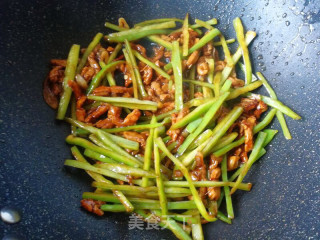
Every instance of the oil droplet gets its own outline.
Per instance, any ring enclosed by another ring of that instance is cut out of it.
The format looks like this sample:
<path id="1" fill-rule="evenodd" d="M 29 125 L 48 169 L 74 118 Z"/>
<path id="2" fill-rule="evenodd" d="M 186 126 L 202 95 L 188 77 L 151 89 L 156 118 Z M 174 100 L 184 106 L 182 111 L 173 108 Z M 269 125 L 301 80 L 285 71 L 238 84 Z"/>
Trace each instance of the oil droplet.
<path id="1" fill-rule="evenodd" d="M 288 62 L 285 62 L 286 67 L 288 64 Z"/>
<path id="2" fill-rule="evenodd" d="M 14 208 L 10 207 L 3 207 L 0 212 L 1 218 L 4 222 L 9 223 L 16 223 L 20 221 L 21 220 L 21 216 L 18 210 Z"/>
<path id="3" fill-rule="evenodd" d="M 240 17 L 243 17 L 245 15 L 241 14 L 240 13 Z"/>
<path id="4" fill-rule="evenodd" d="M 268 6 L 269 4 L 270 3 L 266 3 L 265 6 Z"/>
<path id="5" fill-rule="evenodd" d="M 9 234 L 5 236 L 1 239 L 4 240 L 19 240 L 20 238 L 20 237 L 14 234 Z"/>
<path id="6" fill-rule="evenodd" d="M 286 21 L 285 23 L 287 27 L 288 26 L 290 25 L 290 21 Z"/>
<path id="7" fill-rule="evenodd" d="M 292 72 L 291 71 L 290 76 L 292 76 L 296 73 Z"/>
<path id="8" fill-rule="evenodd" d="M 243 8 L 242 7 L 241 12 L 244 12 L 245 10 L 245 8 Z"/>
<path id="9" fill-rule="evenodd" d="M 263 59 L 263 56 L 261 54 L 257 56 L 258 61 L 259 60 Z"/>
<path id="10" fill-rule="evenodd" d="M 278 72 L 277 71 L 276 76 L 280 76 L 281 74 L 282 73 Z"/>
<path id="11" fill-rule="evenodd" d="M 254 17 L 252 17 L 251 16 L 250 21 L 253 21 L 254 19 Z"/>
<path id="12" fill-rule="evenodd" d="M 264 66 L 264 63 L 263 62 L 259 62 L 258 65 L 260 66 Z"/>
<path id="13" fill-rule="evenodd" d="M 296 55 L 299 56 L 303 55 L 302 54 L 302 52 L 300 52 Z"/>
<path id="14" fill-rule="evenodd" d="M 320 51 L 316 54 L 319 55 L 320 55 Z"/>
<path id="15" fill-rule="evenodd" d="M 262 71 L 266 71 L 266 67 L 264 66 L 262 67 L 261 68 Z"/>
<path id="16" fill-rule="evenodd" d="M 304 89 L 305 87 L 306 86 L 301 86 L 301 89 Z"/>
<path id="17" fill-rule="evenodd" d="M 277 59 L 278 58 L 277 54 L 276 56 L 273 56 L 273 59 Z"/>
<path id="18" fill-rule="evenodd" d="M 272 60 L 271 65 L 274 65 L 274 61 L 273 62 Z"/>
<path id="19" fill-rule="evenodd" d="M 261 16 L 258 16 L 258 20 L 261 20 Z"/>
<path id="20" fill-rule="evenodd" d="M 287 16 L 287 13 L 285 13 L 281 16 L 284 18 L 288 17 Z"/>

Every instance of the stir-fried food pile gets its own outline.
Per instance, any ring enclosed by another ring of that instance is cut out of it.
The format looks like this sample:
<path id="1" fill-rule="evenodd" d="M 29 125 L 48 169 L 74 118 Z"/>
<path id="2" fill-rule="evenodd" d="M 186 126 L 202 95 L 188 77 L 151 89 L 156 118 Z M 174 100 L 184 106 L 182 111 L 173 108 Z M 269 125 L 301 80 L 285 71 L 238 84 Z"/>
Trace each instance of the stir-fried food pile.
<path id="1" fill-rule="evenodd" d="M 44 83 L 43 93 L 46 101 L 52 108 L 57 109 L 57 119 L 70 123 L 72 127 L 71 135 L 66 138 L 75 160 L 66 160 L 65 165 L 85 170 L 93 179 L 94 192 L 84 192 L 81 206 L 88 211 L 101 216 L 105 211 L 136 213 L 148 222 L 149 216 L 155 216 L 160 226 L 170 229 L 180 239 L 203 239 L 201 224 L 214 221 L 218 219 L 230 224 L 234 216 L 231 196 L 236 190 L 249 191 L 252 183 L 242 182 L 251 166 L 266 153 L 266 146 L 273 138 L 278 130 L 265 129 L 276 115 L 287 139 L 291 138 L 284 116 L 285 114 L 294 119 L 301 119 L 298 115 L 278 100 L 276 94 L 261 73 L 256 73 L 257 78 L 252 72 L 248 46 L 257 34 L 252 31 L 245 32 L 240 19 L 236 18 L 233 23 L 239 48 L 232 54 L 229 47 L 236 39 L 226 39 L 216 27 L 217 19 L 212 19 L 205 22 L 197 19 L 194 24 L 189 24 L 188 14 L 184 20 L 174 18 L 151 20 L 139 23 L 130 28 L 125 19 L 120 18 L 118 25 L 106 22 L 105 26 L 117 31 L 108 35 L 97 34 L 87 48 L 81 50 L 79 45 L 73 45 L 66 60 L 51 59 L 52 68 Z M 271 97 L 250 93 L 262 85 L 268 90 Z M 242 73 L 245 80 L 239 78 Z"/>

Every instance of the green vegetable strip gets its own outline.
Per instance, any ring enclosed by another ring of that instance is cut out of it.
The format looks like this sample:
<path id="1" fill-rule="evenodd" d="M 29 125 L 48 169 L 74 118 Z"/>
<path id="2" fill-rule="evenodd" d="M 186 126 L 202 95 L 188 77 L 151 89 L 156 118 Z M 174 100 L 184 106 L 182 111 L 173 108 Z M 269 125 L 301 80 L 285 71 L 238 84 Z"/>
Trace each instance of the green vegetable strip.
<path id="1" fill-rule="evenodd" d="M 201 123 L 203 119 L 201 118 L 199 118 L 189 123 L 185 129 L 189 134 L 194 132 L 197 128 L 200 123 Z"/>
<path id="2" fill-rule="evenodd" d="M 213 42 L 213 46 L 216 46 L 214 47 L 218 46 L 222 46 L 222 42 L 220 41 L 216 41 L 218 42 Z M 235 41 L 235 39 L 227 39 L 226 42 L 228 44 L 234 43 Z"/>
<path id="3" fill-rule="evenodd" d="M 158 190 L 159 189 L 155 186 L 146 187 L 142 187 L 127 185 L 116 185 L 98 182 L 93 182 L 92 185 L 94 187 L 100 188 L 108 190 L 113 189 L 117 189 L 122 191 L 135 192 L 144 193 L 151 192 L 155 192 L 155 194 Z M 190 189 L 186 188 L 183 188 L 173 187 L 171 188 L 166 188 L 165 191 L 167 193 L 186 193 L 190 194 Z"/>
<path id="4" fill-rule="evenodd" d="M 174 150 L 177 145 L 177 142 L 172 142 L 171 144 L 167 146 L 168 150 L 171 152 L 172 152 L 173 148 Z M 163 153 L 161 153 L 160 156 L 160 160 L 163 160 L 164 159 L 166 155 Z"/>
<path id="5" fill-rule="evenodd" d="M 226 205 L 228 216 L 228 218 L 233 219 L 234 217 L 234 215 L 232 201 L 230 193 L 230 190 L 228 186 L 224 186 L 224 190 L 226 201 Z M 227 157 L 226 154 L 223 158 L 221 165 L 222 176 L 222 180 L 224 181 L 228 181 L 227 166 Z"/>
<path id="6" fill-rule="evenodd" d="M 302 118 L 296 113 L 288 107 L 281 102 L 265 96 L 259 95 L 261 96 L 261 100 L 267 104 L 268 105 L 275 108 L 276 109 L 280 111 L 290 117 L 296 120 L 298 120 Z"/>
<path id="7" fill-rule="evenodd" d="M 227 131 L 235 121 L 239 118 L 243 111 L 243 108 L 237 106 L 233 108 L 223 120 L 219 122 L 213 130 L 212 136 L 209 140 L 208 144 L 206 146 L 203 150 L 204 157 L 205 156 L 212 152 L 213 147 L 217 144 L 220 139 Z"/>
<path id="8" fill-rule="evenodd" d="M 233 182 L 232 183 L 229 179 L 229 182 L 209 181 L 193 181 L 194 186 L 197 187 L 223 187 L 225 186 L 232 187 L 236 184 Z M 163 182 L 165 187 L 189 187 L 189 183 L 186 181 L 165 181 Z M 252 186 L 252 184 L 250 183 L 241 183 L 237 188 L 245 191 L 250 191 Z"/>
<path id="9" fill-rule="evenodd" d="M 108 129 L 102 129 L 107 135 L 110 138 L 120 146 L 126 149 L 135 150 L 139 150 L 139 143 L 127 139 L 119 136 L 118 135 L 114 135 L 110 134 L 106 131 Z"/>
<path id="10" fill-rule="evenodd" d="M 123 42 L 125 42 L 125 49 L 127 50 L 129 57 L 131 61 L 131 64 L 133 68 L 136 80 L 137 80 L 137 85 L 140 93 L 142 97 L 146 97 L 147 95 L 146 91 L 145 91 L 141 77 L 138 66 L 137 65 L 136 60 L 133 54 L 133 52 L 130 45 L 129 41 L 127 39 Z"/>
<path id="11" fill-rule="evenodd" d="M 183 82 L 189 83 L 191 86 L 191 84 L 198 85 L 204 87 L 209 88 L 213 90 L 214 90 L 214 85 L 211 83 L 204 82 L 196 80 L 194 80 L 184 79 Z M 212 99 L 212 96 L 211 97 Z"/>
<path id="12" fill-rule="evenodd" d="M 122 192 L 117 190 L 113 190 L 113 193 L 119 201 L 120 202 L 122 203 L 125 208 L 127 212 L 132 212 L 134 209 L 133 205 L 131 203 L 125 196 Z M 86 171 L 95 181 L 102 182 L 110 184 L 114 184 L 112 182 L 106 179 L 101 175 L 97 173 L 88 171 Z M 81 162 L 88 163 L 86 159 L 82 156 L 78 148 L 74 146 L 71 149 L 73 155 L 77 160 Z"/>
<path id="13" fill-rule="evenodd" d="M 96 133 L 99 138 L 103 143 L 114 151 L 123 156 L 129 159 L 133 162 L 137 162 L 135 163 L 139 165 L 142 163 L 133 156 L 123 149 L 116 143 L 110 138 L 109 137 L 105 132 L 101 131 L 97 131 Z"/>
<path id="14" fill-rule="evenodd" d="M 238 171 L 235 171 L 233 175 L 229 178 L 229 181 L 234 181 L 240 174 L 243 169 L 244 165 L 241 166 L 241 167 L 236 170 Z M 266 152 L 267 151 L 263 148 L 262 148 L 259 153 L 256 161 L 262 157 Z"/>
<path id="15" fill-rule="evenodd" d="M 66 160 L 64 164 L 64 165 L 82 169 L 100 174 L 111 178 L 118 179 L 123 181 L 128 182 L 126 176 L 116 173 L 113 172 L 106 169 L 98 168 L 94 167 L 91 165 L 87 163 L 77 161 L 73 160 Z M 136 179 L 135 182 L 137 181 Z"/>
<path id="16" fill-rule="evenodd" d="M 183 127 L 191 122 L 192 122 L 196 120 L 207 112 L 210 108 L 216 101 L 216 99 L 213 99 L 204 104 L 199 106 L 192 111 L 179 121 L 171 126 L 171 129 L 177 129 Z"/>
<path id="17" fill-rule="evenodd" d="M 229 49 L 227 45 L 227 43 L 224 36 L 221 33 L 220 36 L 220 40 L 222 44 L 223 49 L 225 56 L 225 58 L 227 62 L 227 66 L 232 67 L 233 67 L 235 63 L 234 62 Z"/>
<path id="18" fill-rule="evenodd" d="M 172 59 L 171 57 L 173 68 L 174 77 L 175 87 L 175 110 L 179 111 L 182 110 L 183 106 L 183 94 L 182 71 L 181 59 L 180 57 L 179 42 L 177 41 L 175 41 L 171 44 L 173 45 L 172 54 Z"/>
<path id="19" fill-rule="evenodd" d="M 111 104 L 112 105 L 120 107 L 125 107 L 130 109 L 134 109 L 147 110 L 153 111 L 157 110 L 157 103 L 155 102 L 144 100 L 139 100 L 134 98 L 114 97 L 103 97 L 99 96 L 89 95 L 88 98 L 89 99 L 97 101 L 106 102 Z"/>
<path id="20" fill-rule="evenodd" d="M 182 55 L 186 57 L 187 55 L 188 57 L 189 41 L 189 28 L 188 19 L 188 15 L 187 13 L 183 22 L 182 30 L 183 38 Z"/>
<path id="21" fill-rule="evenodd" d="M 195 93 L 194 85 L 193 83 L 189 83 L 189 100 L 194 99 L 194 91 Z M 196 67 L 197 66 L 193 65 L 190 70 L 189 74 L 189 78 L 191 79 L 195 79 L 196 73 Z"/>
<path id="22" fill-rule="evenodd" d="M 71 117 L 72 119 L 76 119 L 76 101 L 75 97 L 72 97 L 71 102 Z M 75 136 L 77 135 L 77 130 L 76 126 L 72 125 L 71 126 L 71 134 Z"/>
<path id="23" fill-rule="evenodd" d="M 154 24 L 139 28 L 135 28 L 115 33 L 110 34 L 106 36 L 106 39 L 111 42 L 123 42 L 126 40 L 131 41 L 139 39 L 149 35 L 158 34 L 162 34 L 167 33 L 167 30 L 164 30 L 170 28 L 174 28 L 176 25 L 174 21 L 170 21 L 168 22 L 161 23 L 157 24 Z"/>
<path id="24" fill-rule="evenodd" d="M 128 67 L 129 71 L 132 81 L 133 92 L 134 98 L 138 99 L 139 98 L 138 93 L 138 86 L 134 71 L 133 64 L 126 49 L 124 49 L 122 50 L 126 61 L 126 66 Z"/>
<path id="25" fill-rule="evenodd" d="M 106 65 L 99 71 L 91 81 L 89 86 L 87 90 L 87 94 L 89 94 L 97 87 L 98 87 L 102 80 L 105 76 L 107 72 L 112 70 L 115 69 L 116 66 L 125 62 L 126 61 L 115 61 L 117 62 L 113 62 Z"/>
<path id="26" fill-rule="evenodd" d="M 189 148 L 187 149 L 192 150 L 196 148 L 203 143 L 209 139 L 212 135 L 212 130 L 210 129 L 208 129 L 206 130 L 199 135 L 195 140 L 189 147 Z M 196 129 L 201 122 L 199 122 L 195 128 Z M 202 118 L 199 119 L 202 121 Z"/>
<path id="27" fill-rule="evenodd" d="M 208 59 L 205 61 L 207 61 L 209 69 L 208 74 L 208 78 L 207 76 L 208 83 L 213 84 L 214 68 L 214 60 L 212 59 Z M 203 94 L 205 98 L 211 98 L 213 97 L 213 93 L 211 89 L 204 87 L 203 88 Z"/>
<path id="28" fill-rule="evenodd" d="M 199 214 L 195 216 L 195 217 L 197 221 L 198 222 L 194 223 L 191 225 L 192 229 L 192 236 L 193 240 L 204 240 L 203 230 L 202 229 L 202 225 L 200 220 L 200 216 Z"/>
<path id="29" fill-rule="evenodd" d="M 155 170 L 156 176 L 157 174 L 156 180 L 158 191 L 161 210 L 162 215 L 168 215 L 168 206 L 167 197 L 165 193 L 165 189 L 162 177 L 161 169 L 160 168 L 161 160 L 159 150 L 157 145 L 155 142 L 155 141 L 158 137 L 158 131 L 159 130 L 155 129 L 153 138 L 154 146 L 153 145 L 154 153 L 154 164 Z"/>
<path id="30" fill-rule="evenodd" d="M 165 226 L 171 230 L 175 235 L 178 239 L 185 240 L 191 240 L 191 237 L 186 233 L 185 228 L 186 227 L 182 228 L 176 221 L 175 222 L 172 218 L 164 216 L 161 215 L 161 211 L 160 210 L 156 210 L 152 212 L 154 212 L 156 216 L 160 218 L 163 223 L 164 221 Z"/>
<path id="31" fill-rule="evenodd" d="M 225 222 L 229 224 L 231 224 L 231 219 L 230 219 L 223 214 L 222 212 L 218 211 L 217 216 L 218 219 Z"/>
<path id="32" fill-rule="evenodd" d="M 235 99 L 241 95 L 254 90 L 261 86 L 262 84 L 263 83 L 259 80 L 254 82 L 253 82 L 242 87 L 236 89 L 231 92 L 227 100 Z"/>
<path id="33" fill-rule="evenodd" d="M 223 93 L 229 91 L 231 87 L 232 83 L 232 81 L 230 80 L 226 80 L 222 86 L 220 92 L 221 93 Z M 221 83 L 221 78 L 220 81 Z"/>
<path id="34" fill-rule="evenodd" d="M 190 54 L 204 46 L 205 44 L 212 40 L 212 39 L 220 34 L 220 31 L 217 29 L 213 29 L 210 31 L 205 35 L 195 44 L 189 49 L 189 54 Z"/>
<path id="35" fill-rule="evenodd" d="M 107 64 L 108 62 L 108 64 L 112 62 L 117 56 L 120 51 L 121 51 L 122 47 L 122 43 L 118 43 L 114 49 L 114 50 L 109 57 Z M 112 72 L 107 72 L 106 77 L 107 80 L 110 86 L 115 86 L 116 84 L 115 80 L 113 76 Z M 106 85 L 106 82 L 104 78 L 102 86 L 103 85 Z"/>
<path id="36" fill-rule="evenodd" d="M 253 163 L 257 160 L 258 155 L 263 146 L 263 144 L 266 138 L 267 134 L 263 132 L 259 132 L 259 133 L 256 140 L 255 141 L 253 149 L 250 155 L 248 160 L 244 165 L 244 167 L 239 176 L 237 179 L 235 186 L 233 186 L 230 192 L 230 194 L 233 194 L 237 189 L 238 184 L 240 184 L 247 173 L 251 167 Z"/>
<path id="37" fill-rule="evenodd" d="M 64 72 L 65 76 L 63 80 L 63 91 L 62 95 L 60 99 L 58 110 L 56 118 L 60 120 L 64 119 L 70 100 L 72 93 L 72 89 L 69 87 L 68 82 L 69 80 L 73 81 L 75 77 L 76 69 L 78 62 L 79 54 L 80 50 L 80 46 L 74 44 L 71 48 L 68 57 L 66 67 Z"/>
<path id="38" fill-rule="evenodd" d="M 221 84 L 222 84 L 226 81 L 233 69 L 233 67 L 229 67 L 227 66 L 223 69 L 222 74 L 222 79 Z M 245 42 L 247 46 L 248 46 L 255 37 L 256 35 L 256 33 L 252 31 L 248 31 L 246 34 L 245 38 Z M 239 47 L 232 57 L 234 63 L 237 63 L 241 57 L 242 56 L 242 52 L 241 47 Z"/>
<path id="39" fill-rule="evenodd" d="M 205 24 L 212 25 L 216 25 L 217 23 L 217 19 L 215 18 L 213 18 L 207 21 L 205 21 Z M 189 27 L 193 29 L 201 27 L 203 27 L 197 23 L 192 25 Z M 195 19 L 198 20 L 200 19 Z"/>
<path id="40" fill-rule="evenodd" d="M 232 142 L 238 135 L 238 133 L 234 132 L 231 133 L 221 138 L 219 142 L 212 150 L 213 151 L 219 150 L 220 149 Z"/>
<path id="41" fill-rule="evenodd" d="M 82 128 L 96 135 L 101 140 L 104 145 L 108 150 L 112 150 L 119 154 L 124 156 L 129 159 L 133 162 L 135 162 L 140 165 L 141 163 L 134 157 L 124 150 L 116 143 L 109 137 L 112 135 L 105 132 L 100 129 L 87 125 L 85 123 L 75 120 L 69 119 L 71 118 L 66 118 L 66 121 L 72 124 L 78 126 L 76 127 Z"/>
<path id="42" fill-rule="evenodd" d="M 78 137 L 75 137 L 71 135 L 70 135 L 66 138 L 66 142 L 69 144 L 80 146 L 84 148 L 87 148 L 91 150 L 99 153 L 111 158 L 116 161 L 124 163 L 130 166 L 137 167 L 141 165 L 142 164 L 137 161 L 133 161 L 133 160 L 126 157 L 113 151 L 108 150 L 101 147 L 97 146 L 89 141 Z"/>
<path id="43" fill-rule="evenodd" d="M 149 135 L 147 139 L 145 148 L 144 157 L 144 162 L 143 169 L 147 171 L 149 171 L 151 166 L 151 162 L 153 147 L 153 141 L 154 129 L 152 129 L 149 131 Z M 142 187 L 146 187 L 148 184 L 148 178 L 144 177 L 142 180 Z M 156 123 L 156 120 L 154 115 L 151 121 L 151 125 L 152 124 Z"/>
<path id="44" fill-rule="evenodd" d="M 223 103 L 229 95 L 229 92 L 228 92 L 219 97 L 219 98 L 209 109 L 207 113 L 204 114 L 203 120 L 195 132 L 194 132 L 188 136 L 180 147 L 179 146 L 178 152 L 180 155 L 184 153 L 185 151 L 196 138 L 205 128 L 211 120 Z"/>
<path id="45" fill-rule="evenodd" d="M 168 204 L 168 208 L 171 210 L 192 209 L 195 209 L 196 207 L 191 201 L 186 202 L 188 203 L 178 204 L 180 202 L 169 202 Z M 159 203 L 138 203 L 138 202 L 133 204 L 134 208 L 135 209 L 139 210 L 144 209 L 148 210 L 159 209 L 161 207 Z M 105 211 L 114 212 L 124 212 L 126 211 L 125 207 L 121 204 L 112 204 L 112 205 L 105 204 L 101 206 L 101 210 Z"/>
<path id="46" fill-rule="evenodd" d="M 220 93 L 220 86 L 221 76 L 221 72 L 217 72 L 214 77 L 213 84 L 214 82 L 214 93 L 216 98 L 219 97 Z"/>
<path id="47" fill-rule="evenodd" d="M 154 19 L 141 22 L 134 25 L 134 28 L 143 27 L 148 25 L 161 23 L 165 22 L 176 21 L 174 22 L 179 22 L 183 23 L 183 20 L 176 18 L 161 18 L 159 19 Z"/>
<path id="48" fill-rule="evenodd" d="M 168 74 L 155 64 L 142 56 L 142 55 L 137 52 L 138 51 L 133 50 L 133 53 L 135 57 L 136 57 L 142 62 L 146 64 L 152 68 L 158 73 L 164 77 L 165 78 L 169 80 L 171 79 L 169 74 Z"/>
<path id="49" fill-rule="evenodd" d="M 84 192 L 82 195 L 82 198 L 85 199 L 90 199 L 97 200 L 114 203 L 120 203 L 119 199 L 116 198 L 113 194 L 109 193 Z M 159 203 L 159 201 L 157 200 L 141 198 L 134 198 L 130 197 L 132 198 L 127 198 L 133 203 Z"/>
<path id="50" fill-rule="evenodd" d="M 84 154 L 84 155 L 93 159 L 96 160 L 103 162 L 110 163 L 117 163 L 117 161 L 111 160 L 113 159 L 107 157 L 104 155 L 98 153 L 89 149 L 85 149 Z"/>
<path id="51" fill-rule="evenodd" d="M 169 42 L 162 39 L 156 35 L 150 35 L 152 36 L 148 36 L 148 39 L 152 41 L 153 42 L 157 43 L 162 46 L 166 48 L 167 49 L 172 50 L 172 44 Z"/>
<path id="52" fill-rule="evenodd" d="M 277 117 L 282 129 L 284 135 L 286 139 L 292 139 L 291 133 L 290 132 L 286 123 L 286 121 L 282 112 L 278 110 L 276 114 Z M 269 94 L 273 99 L 277 100 L 277 98 L 276 94 L 268 82 L 260 72 L 257 72 L 257 75 L 259 78 L 263 83 L 263 84 L 267 90 Z"/>
<path id="53" fill-rule="evenodd" d="M 270 123 L 273 119 L 277 111 L 276 109 L 272 109 L 261 122 L 256 125 L 253 130 L 254 134 L 258 133 L 260 131 L 270 124 Z M 217 157 L 221 156 L 225 154 L 234 148 L 243 144 L 245 140 L 244 137 L 243 137 L 238 140 L 232 143 L 231 143 L 224 147 L 214 152 L 213 154 Z"/>
<path id="54" fill-rule="evenodd" d="M 246 68 L 244 64 L 241 62 L 239 62 L 237 63 L 240 68 L 243 72 L 245 75 L 246 69 Z M 259 79 L 253 74 L 252 75 L 252 82 L 256 81 L 257 80 Z"/>
<path id="55" fill-rule="evenodd" d="M 201 20 L 197 19 L 195 19 L 196 24 L 197 24 L 201 27 L 203 27 L 209 30 L 212 30 L 213 28 L 211 25 Z"/>
<path id="56" fill-rule="evenodd" d="M 187 168 L 176 158 L 170 153 L 164 144 L 161 138 L 157 138 L 155 141 L 157 145 L 174 163 L 181 171 L 188 182 L 189 183 L 189 187 L 192 193 L 194 201 L 201 214 L 207 221 L 211 222 L 216 220 L 217 219 L 213 217 L 208 214 L 204 205 L 194 185 Z"/>
<path id="57" fill-rule="evenodd" d="M 129 131 L 133 130 L 137 131 L 141 130 L 152 129 L 162 126 L 162 123 L 156 123 L 152 124 L 146 124 L 134 125 L 126 127 L 113 128 L 107 129 L 103 129 L 104 132 L 113 133 L 117 133 L 125 131 Z"/>
<path id="58" fill-rule="evenodd" d="M 242 50 L 244 63 L 246 68 L 245 74 L 246 78 L 246 84 L 250 84 L 252 80 L 252 72 L 251 63 L 249 55 L 249 53 L 245 39 L 244 30 L 242 23 L 240 19 L 241 18 L 236 18 L 233 22 L 234 27 L 236 32 L 237 39 Z"/>
<path id="59" fill-rule="evenodd" d="M 129 29 L 121 27 L 120 27 L 117 25 L 107 22 L 106 21 L 104 26 L 107 28 L 117 31 L 124 31 Z"/>
<path id="60" fill-rule="evenodd" d="M 103 36 L 103 34 L 101 33 L 97 33 L 96 35 L 86 49 L 79 63 L 77 68 L 76 73 L 80 73 L 82 69 L 85 65 L 87 61 L 87 59 L 89 55 L 100 41 Z"/>
<path id="61" fill-rule="evenodd" d="M 147 170 L 143 170 L 139 168 L 134 168 L 123 164 L 115 163 L 102 163 L 100 164 L 96 164 L 95 167 L 111 170 L 112 171 L 121 174 L 134 176 L 139 177 L 155 178 L 156 176 L 155 174 Z M 147 186 L 148 184 L 144 185 Z"/>

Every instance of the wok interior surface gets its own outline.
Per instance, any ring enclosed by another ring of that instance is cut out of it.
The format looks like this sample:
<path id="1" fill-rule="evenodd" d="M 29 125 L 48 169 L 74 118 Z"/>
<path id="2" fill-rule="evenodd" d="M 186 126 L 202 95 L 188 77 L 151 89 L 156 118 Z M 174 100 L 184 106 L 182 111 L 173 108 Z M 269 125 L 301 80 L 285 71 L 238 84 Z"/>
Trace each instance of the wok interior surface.
<path id="1" fill-rule="evenodd" d="M 205 20 L 215 17 L 219 20 L 218 27 L 228 39 L 236 36 L 231 22 L 237 16 L 241 17 L 246 29 L 256 31 L 258 36 L 250 46 L 251 58 L 255 71 L 262 71 L 278 94 L 279 99 L 292 108 L 304 118 L 300 121 L 287 120 L 294 139 L 286 141 L 280 131 L 265 155 L 252 169 L 246 180 L 254 184 L 250 193 L 237 192 L 232 199 L 236 215 L 232 225 L 218 222 L 204 225 L 206 239 L 318 239 L 320 229 L 319 216 L 320 96 L 319 64 L 320 56 L 320 34 L 319 3 L 315 1 L 181 1 L 122 1 L 81 1 L 1 1 L 0 6 L 0 93 L 0 207 L 13 206 L 21 210 L 22 214 L 21 222 L 11 225 L 0 222 L 0 238 L 13 233 L 21 239 L 170 239 L 174 237 L 168 230 L 128 230 L 128 215 L 107 213 L 102 219 L 80 209 L 81 192 L 91 190 L 89 178 L 83 171 L 63 168 L 64 159 L 70 158 L 70 151 L 64 140 L 70 130 L 67 124 L 55 121 L 55 112 L 46 105 L 42 98 L 42 83 L 49 70 L 49 59 L 54 58 L 66 58 L 70 47 L 74 42 L 85 48 L 97 32 L 108 32 L 104 27 L 105 19 L 116 24 L 119 17 L 125 17 L 129 24 L 155 18 L 174 17 L 183 18 L 187 12 L 194 18 Z M 274 121 L 271 128 L 280 129 L 278 122 Z M 232 48 L 233 52 L 238 44 L 234 43 Z"/>

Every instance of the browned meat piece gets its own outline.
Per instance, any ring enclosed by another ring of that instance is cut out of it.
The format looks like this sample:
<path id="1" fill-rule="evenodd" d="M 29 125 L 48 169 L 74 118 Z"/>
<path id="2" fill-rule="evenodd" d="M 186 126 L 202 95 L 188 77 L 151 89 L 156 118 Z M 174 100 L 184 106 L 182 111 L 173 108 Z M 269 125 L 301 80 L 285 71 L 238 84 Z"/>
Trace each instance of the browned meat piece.
<path id="1" fill-rule="evenodd" d="M 162 46 L 158 47 L 154 47 L 153 49 L 154 55 L 152 59 L 153 62 L 155 62 L 159 60 L 163 57 L 164 53 L 164 47 Z"/>
<path id="2" fill-rule="evenodd" d="M 202 153 L 198 153 L 195 157 L 195 161 L 196 165 L 194 169 L 192 170 L 190 174 L 193 181 L 204 181 L 207 179 L 206 176 L 206 166 L 204 162 Z M 205 187 L 200 187 L 199 190 L 199 194 L 202 200 L 204 199 L 207 191 L 207 188 Z"/>
<path id="3" fill-rule="evenodd" d="M 50 88 L 50 84 L 49 77 L 47 77 L 44 82 L 43 85 L 43 96 L 45 101 L 51 108 L 56 109 L 58 108 L 59 103 L 58 94 L 54 94 L 56 93 Z"/>
<path id="4" fill-rule="evenodd" d="M 142 64 L 139 64 L 139 66 L 140 71 L 142 75 L 143 83 L 146 85 L 150 85 L 151 82 L 153 77 L 153 69 L 149 66 L 145 64 L 143 65 L 145 66 L 141 67 L 140 66 L 142 66 Z"/>
<path id="5" fill-rule="evenodd" d="M 256 119 L 254 116 L 250 116 L 250 117 L 246 119 L 241 121 L 241 125 L 244 131 L 245 141 L 245 146 L 244 148 L 245 152 L 252 150 L 253 146 L 253 129 L 256 124 Z"/>
<path id="6" fill-rule="evenodd" d="M 200 55 L 200 51 L 198 50 L 196 51 L 195 51 L 191 54 L 187 60 L 186 65 L 189 70 L 198 60 Z"/>
<path id="7" fill-rule="evenodd" d="M 249 113 L 251 110 L 256 109 L 259 103 L 257 99 L 246 98 L 242 98 L 240 103 L 239 105 L 244 109 L 244 113 Z"/>
<path id="8" fill-rule="evenodd" d="M 221 169 L 219 166 L 222 160 L 222 157 L 216 157 L 212 154 L 210 155 L 209 170 L 209 180 L 216 181 L 218 181 L 221 175 Z M 208 196 L 210 200 L 214 200 L 215 201 L 219 199 L 220 198 L 220 194 L 221 192 L 220 187 L 209 187 L 207 190 Z"/>
<path id="9" fill-rule="evenodd" d="M 133 88 L 129 88 L 120 86 L 110 86 L 112 87 L 105 86 L 101 86 L 93 90 L 93 95 L 100 96 L 110 96 L 112 92 L 113 93 L 116 94 L 120 94 L 120 95 L 125 93 L 129 93 L 131 96 L 133 93 Z"/>
<path id="10" fill-rule="evenodd" d="M 75 81 L 69 80 L 68 83 L 69 87 L 72 88 L 73 94 L 74 92 L 75 97 L 77 100 L 81 97 L 82 97 L 83 94 L 81 89 L 80 87 Z"/>
<path id="11" fill-rule="evenodd" d="M 200 57 L 197 63 L 197 71 L 198 75 L 203 76 L 207 75 L 209 71 L 209 66 L 206 60 L 206 58 L 207 57 L 204 56 Z"/>
<path id="12" fill-rule="evenodd" d="M 49 78 L 50 82 L 57 82 L 62 83 L 64 78 L 64 68 L 66 67 L 60 66 L 55 66 L 49 73 Z"/>
<path id="13" fill-rule="evenodd" d="M 118 127 L 122 127 L 134 125 L 138 120 L 141 115 L 141 114 L 140 110 L 136 109 L 135 109 L 129 114 L 127 116 L 124 120 L 120 118 L 122 108 L 111 106 L 108 112 L 108 118 L 112 120 L 112 123 Z"/>
<path id="14" fill-rule="evenodd" d="M 85 118 L 85 122 L 87 123 L 92 122 L 99 118 L 102 115 L 108 111 L 110 107 L 110 105 L 106 104 L 99 106 Z"/>
<path id="15" fill-rule="evenodd" d="M 90 199 L 82 199 L 81 202 L 81 206 L 88 211 L 93 213 L 99 216 L 105 215 L 104 214 L 104 212 L 100 209 L 101 205 L 105 204 L 105 202 L 103 201 L 94 200 Z"/>
<path id="16" fill-rule="evenodd" d="M 144 148 L 146 143 L 146 139 L 147 139 L 146 135 L 136 132 L 130 131 L 127 131 L 123 132 L 123 137 L 124 137 L 129 140 L 131 140 L 139 143 L 141 147 L 143 147 Z"/>
<path id="17" fill-rule="evenodd" d="M 266 111 L 267 111 L 268 107 L 267 104 L 266 104 L 262 101 L 260 100 L 258 105 L 255 111 L 254 112 L 254 116 L 258 119 L 259 119 L 262 113 Z"/>
<path id="18" fill-rule="evenodd" d="M 95 125 L 97 128 L 106 129 L 113 128 L 114 126 L 114 124 L 113 124 L 111 119 L 107 118 L 102 120 L 97 121 Z"/>
<path id="19" fill-rule="evenodd" d="M 67 60 L 59 59 L 51 59 L 50 62 L 51 65 L 60 66 L 66 67 Z"/>
<path id="20" fill-rule="evenodd" d="M 245 84 L 246 83 L 242 80 L 235 77 L 229 77 L 228 80 L 229 80 L 233 83 L 230 85 L 234 88 L 236 88 L 243 87 Z"/>
<path id="21" fill-rule="evenodd" d="M 147 58 L 146 53 L 146 49 L 142 46 L 139 44 L 134 44 L 132 43 L 130 44 L 132 48 L 133 49 L 139 52 L 143 57 Z"/>
<path id="22" fill-rule="evenodd" d="M 82 70 L 81 72 L 81 76 L 88 82 L 94 77 L 95 73 L 95 69 L 89 66 L 85 66 Z"/>

